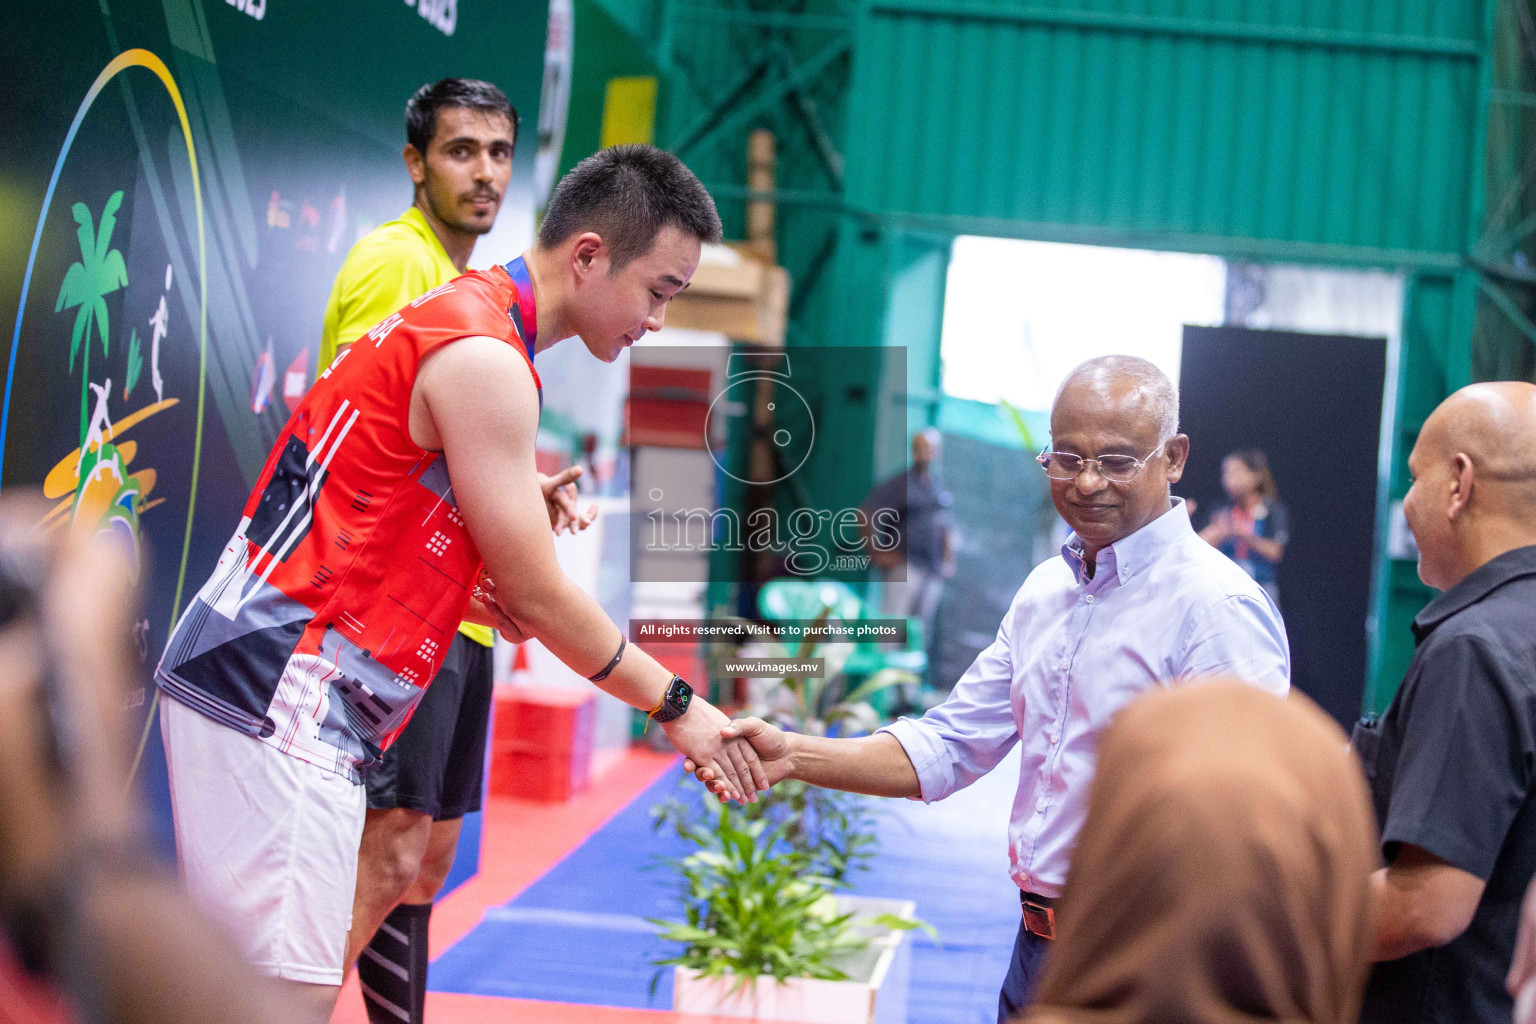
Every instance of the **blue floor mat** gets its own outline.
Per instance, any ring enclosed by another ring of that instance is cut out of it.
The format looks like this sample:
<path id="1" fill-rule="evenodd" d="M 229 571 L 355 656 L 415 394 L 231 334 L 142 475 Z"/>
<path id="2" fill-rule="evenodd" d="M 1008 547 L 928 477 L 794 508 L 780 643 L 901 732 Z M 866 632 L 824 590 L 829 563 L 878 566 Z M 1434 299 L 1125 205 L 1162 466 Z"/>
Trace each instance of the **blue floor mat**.
<path id="1" fill-rule="evenodd" d="M 483 811 L 472 811 L 463 816 L 454 861 L 450 871 L 436 897 L 438 901 L 444 899 L 465 882 L 472 878 L 478 871 L 483 820 Z"/>
<path id="2" fill-rule="evenodd" d="M 505 906 L 488 909 L 480 924 L 432 963 L 431 988 L 436 991 L 639 1008 L 665 1008 L 671 1006 L 671 971 L 663 972 L 652 996 L 653 960 L 676 951 L 657 937 L 644 918 L 676 915 L 676 886 L 669 869 L 655 866 L 661 859 L 688 853 L 688 846 L 671 833 L 652 831 L 649 808 L 677 793 L 679 775 L 670 771 L 543 877 Z M 909 1024 L 995 1024 L 998 993 L 1018 925 L 1017 891 L 1007 874 L 1006 824 L 1019 769 L 1012 756 L 986 779 L 943 802 L 928 806 L 912 801 L 877 801 L 881 846 L 871 870 L 855 877 L 853 888 L 857 894 L 916 900 L 918 915 L 940 931 L 939 946 L 919 933 L 914 940 L 909 1010 Z"/>

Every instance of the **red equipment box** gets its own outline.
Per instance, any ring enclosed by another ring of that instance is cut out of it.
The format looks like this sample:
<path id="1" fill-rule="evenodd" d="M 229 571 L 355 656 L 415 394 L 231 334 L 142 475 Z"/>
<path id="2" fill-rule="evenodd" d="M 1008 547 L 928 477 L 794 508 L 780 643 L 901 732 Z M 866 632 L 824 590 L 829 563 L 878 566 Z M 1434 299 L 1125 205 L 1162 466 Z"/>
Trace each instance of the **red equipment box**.
<path id="1" fill-rule="evenodd" d="M 490 791 L 492 795 L 561 803 L 586 788 L 590 781 L 596 704 L 594 693 L 571 688 L 504 685 L 496 687 L 493 717 Z"/>

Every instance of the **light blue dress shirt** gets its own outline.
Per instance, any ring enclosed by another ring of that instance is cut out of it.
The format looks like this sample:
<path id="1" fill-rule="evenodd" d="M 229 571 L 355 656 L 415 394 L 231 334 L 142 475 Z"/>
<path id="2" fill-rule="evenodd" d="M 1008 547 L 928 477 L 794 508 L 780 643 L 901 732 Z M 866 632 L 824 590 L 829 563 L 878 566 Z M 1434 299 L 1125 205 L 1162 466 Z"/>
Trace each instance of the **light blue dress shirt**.
<path id="1" fill-rule="evenodd" d="M 1146 691 L 1200 677 L 1237 676 L 1279 696 L 1288 693 L 1290 668 L 1288 644 L 1280 614 L 1268 596 L 1237 565 L 1194 534 L 1184 502 L 1176 498 L 1169 512 L 1097 555 L 1094 578 L 1086 579 L 1079 540 L 1073 534 L 1058 557 L 1037 566 L 1017 593 L 992 644 L 977 657 L 946 701 L 920 719 L 902 719 L 881 730 L 897 737 L 917 771 L 924 802 L 939 800 L 972 783 L 1000 763 L 1016 742 L 1021 744 L 1020 777 L 1009 830 L 1011 875 L 1021 889 L 1049 897 L 1058 896 L 1066 880 L 1070 856 L 1086 814 L 1099 736 L 1118 710 Z"/>

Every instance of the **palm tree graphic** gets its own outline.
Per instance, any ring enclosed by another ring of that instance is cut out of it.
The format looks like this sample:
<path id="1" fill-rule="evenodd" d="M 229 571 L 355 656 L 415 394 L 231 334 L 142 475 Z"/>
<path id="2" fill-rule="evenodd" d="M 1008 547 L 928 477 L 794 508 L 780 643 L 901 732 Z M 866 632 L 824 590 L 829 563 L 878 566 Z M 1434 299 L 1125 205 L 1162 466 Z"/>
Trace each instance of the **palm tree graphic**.
<path id="1" fill-rule="evenodd" d="M 117 212 L 124 198 L 124 191 L 118 190 L 108 199 L 97 227 L 87 206 L 77 201 L 71 210 L 77 223 L 82 260 L 71 265 L 66 272 L 54 311 L 78 307 L 71 340 L 69 366 L 72 374 L 75 358 L 83 343 L 85 351 L 82 374 L 80 444 L 83 452 L 87 434 L 90 334 L 93 324 L 101 341 L 104 357 L 108 352 L 109 314 L 104 297 L 127 285 L 126 267 L 121 251 L 110 248 Z"/>

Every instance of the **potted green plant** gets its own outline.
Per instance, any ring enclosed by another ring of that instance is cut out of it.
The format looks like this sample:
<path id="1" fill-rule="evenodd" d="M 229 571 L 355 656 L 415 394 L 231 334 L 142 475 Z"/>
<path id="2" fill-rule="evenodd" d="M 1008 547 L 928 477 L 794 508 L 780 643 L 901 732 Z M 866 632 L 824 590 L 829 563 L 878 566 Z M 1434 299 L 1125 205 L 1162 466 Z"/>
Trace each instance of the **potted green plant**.
<path id="1" fill-rule="evenodd" d="M 875 831 L 875 816 L 866 797 L 812 786 L 795 780 L 783 780 L 761 796 L 757 804 L 723 806 L 724 813 L 734 828 L 756 823 L 804 859 L 803 869 L 810 875 L 828 880 L 836 890 L 847 886 L 852 875 L 867 868 L 879 844 Z M 693 831 L 702 821 L 696 783 L 685 779 L 680 785 L 682 795 L 670 798 L 652 808 L 653 826 L 658 829 L 670 827 L 690 843 L 695 840 Z"/>
<path id="2" fill-rule="evenodd" d="M 724 805 L 701 813 L 697 793 L 663 802 L 652 810 L 656 827 L 671 827 L 696 850 L 670 862 L 681 882 L 684 920 L 658 923 L 664 938 L 684 944 L 682 953 L 656 962 L 674 969 L 674 1008 L 686 1012 L 792 1021 L 843 1022 L 904 1022 L 910 943 L 902 941 L 911 928 L 933 929 L 915 920 L 911 901 L 875 900 L 838 893 L 854 872 L 866 868 L 878 845 L 868 798 L 784 779 L 754 805 Z M 825 676 L 785 678 L 763 694 L 750 711 L 793 731 L 823 736 L 832 728 L 867 733 L 881 723 L 868 698 L 890 688 L 919 682 L 916 673 L 897 667 L 880 668 L 851 687 L 842 669 L 855 645 L 806 638 L 795 644 L 759 644 L 753 655 L 824 660 Z M 834 608 L 825 605 L 813 624 L 831 620 Z"/>
<path id="3" fill-rule="evenodd" d="M 926 925 L 914 920 L 912 901 L 878 900 L 835 894 L 832 879 L 811 873 L 811 856 L 787 843 L 784 822 L 773 828 L 767 819 L 750 820 L 722 805 L 708 822 L 678 823 L 678 831 L 696 850 L 674 861 L 682 888 L 683 920 L 654 920 L 662 937 L 683 945 L 680 953 L 656 962 L 674 970 L 674 1009 L 680 1012 L 822 1024 L 894 1024 L 904 1020 L 910 952 L 907 932 Z"/>

